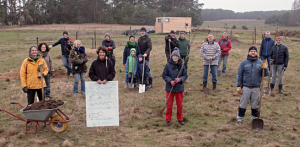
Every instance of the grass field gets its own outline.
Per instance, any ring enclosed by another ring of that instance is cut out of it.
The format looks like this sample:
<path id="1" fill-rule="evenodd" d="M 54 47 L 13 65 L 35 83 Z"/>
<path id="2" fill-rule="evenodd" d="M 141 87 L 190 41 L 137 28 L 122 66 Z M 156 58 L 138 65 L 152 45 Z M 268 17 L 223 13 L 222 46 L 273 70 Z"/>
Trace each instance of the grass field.
<path id="1" fill-rule="evenodd" d="M 112 37 L 117 47 L 114 52 L 116 57 L 116 78 L 119 82 L 120 127 L 100 127 L 86 128 L 85 101 L 84 96 L 72 97 L 73 79 L 66 79 L 65 75 L 51 79 L 51 93 L 54 98 L 69 102 L 61 109 L 72 119 L 64 133 L 54 133 L 47 124 L 46 128 L 38 127 L 37 135 L 31 136 L 25 134 L 25 123 L 3 112 L 0 112 L 0 146 L 42 146 L 46 147 L 61 146 L 166 146 L 284 146 L 299 146 L 300 117 L 299 76 L 300 69 L 299 64 L 299 57 L 300 53 L 296 50 L 300 47 L 299 43 L 291 42 L 292 37 L 284 38 L 283 43 L 289 47 L 290 57 L 289 65 L 284 77 L 284 95 L 277 94 L 273 97 L 263 96 L 261 110 L 261 116 L 265 124 L 263 132 L 251 130 L 250 106 L 248 106 L 245 118 L 245 123 L 241 125 L 236 125 L 236 117 L 239 98 L 236 92 L 236 76 L 238 67 L 241 61 L 246 58 L 248 49 L 252 42 L 252 36 L 249 31 L 242 34 L 234 34 L 240 42 L 234 42 L 228 60 L 226 76 L 218 77 L 217 93 L 207 96 L 200 91 L 202 80 L 202 59 L 200 55 L 200 46 L 207 34 L 203 33 L 192 34 L 191 39 L 195 34 L 195 39 L 192 44 L 188 73 L 188 79 L 185 85 L 186 94 L 183 101 L 183 114 L 186 125 L 182 126 L 177 123 L 176 116 L 176 104 L 173 108 L 172 126 L 166 127 L 165 118 L 157 117 L 155 110 L 163 107 L 165 103 L 165 83 L 161 76 L 166 60 L 164 52 L 164 35 L 150 35 L 153 46 L 150 58 L 150 66 L 154 81 L 153 88 L 143 94 L 139 94 L 137 90 L 133 91 L 123 88 L 124 84 L 125 71 L 122 61 L 123 49 L 129 36 L 118 36 L 123 30 L 117 30 Z M 35 30 L 26 29 L 0 30 L 0 54 L 0 78 L 1 98 L 0 109 L 6 109 L 22 117 L 19 106 L 10 105 L 11 100 L 25 105 L 27 104 L 26 94 L 22 93 L 20 80 L 16 76 L 23 60 L 27 57 L 29 47 L 36 44 L 36 37 L 39 37 L 39 42 L 46 42 L 51 45 L 62 36 L 62 30 L 36 29 L 40 26 L 35 26 Z M 59 46 L 52 48 L 50 53 L 56 69 L 65 69 L 62 65 L 62 61 L 57 57 L 61 54 Z M 92 35 L 81 35 L 80 39 L 86 48 L 92 48 Z M 89 56 L 88 67 L 96 57 L 95 50 L 87 49 Z M 97 31 L 102 35 L 97 37 L 97 46 L 102 42 L 103 34 L 110 30 L 105 29 Z M 69 34 L 73 38 L 76 30 L 72 30 Z M 32 132 L 35 126 L 31 124 L 29 128 Z M 93 32 L 93 30 L 83 30 L 80 32 Z M 213 84 L 209 83 L 209 87 L 211 90 Z M 259 47 L 259 40 L 255 46 Z M 86 76 L 86 81 L 91 80 Z"/>

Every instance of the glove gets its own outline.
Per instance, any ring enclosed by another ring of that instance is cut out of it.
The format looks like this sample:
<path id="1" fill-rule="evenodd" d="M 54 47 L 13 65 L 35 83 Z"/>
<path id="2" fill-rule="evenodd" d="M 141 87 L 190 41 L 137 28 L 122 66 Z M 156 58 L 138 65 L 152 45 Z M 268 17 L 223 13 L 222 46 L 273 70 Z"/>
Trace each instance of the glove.
<path id="1" fill-rule="evenodd" d="M 55 71 L 50 71 L 50 76 L 53 76 L 54 72 Z"/>
<path id="2" fill-rule="evenodd" d="M 126 64 L 123 64 L 124 67 Z"/>
<path id="3" fill-rule="evenodd" d="M 179 78 L 175 78 L 174 82 L 175 80 L 175 83 L 178 83 L 182 80 Z"/>
<path id="4" fill-rule="evenodd" d="M 286 71 L 287 67 L 283 67 L 283 70 Z"/>
<path id="5" fill-rule="evenodd" d="M 266 63 L 263 62 L 261 65 L 262 68 L 265 69 L 268 67 Z"/>
<path id="6" fill-rule="evenodd" d="M 205 59 L 205 60 L 212 61 L 212 57 L 207 56 Z"/>
<path id="7" fill-rule="evenodd" d="M 112 50 L 112 47 L 107 47 L 107 50 Z"/>
<path id="8" fill-rule="evenodd" d="M 174 87 L 176 83 L 172 80 L 171 82 L 170 80 L 171 85 Z"/>
<path id="9" fill-rule="evenodd" d="M 238 94 L 242 95 L 242 89 L 243 88 L 239 87 L 237 89 Z"/>
<path id="10" fill-rule="evenodd" d="M 24 93 L 28 93 L 28 88 L 26 86 L 23 88 L 22 89 Z"/>
<path id="11" fill-rule="evenodd" d="M 50 50 L 53 46 L 51 45 L 49 46 Z"/>

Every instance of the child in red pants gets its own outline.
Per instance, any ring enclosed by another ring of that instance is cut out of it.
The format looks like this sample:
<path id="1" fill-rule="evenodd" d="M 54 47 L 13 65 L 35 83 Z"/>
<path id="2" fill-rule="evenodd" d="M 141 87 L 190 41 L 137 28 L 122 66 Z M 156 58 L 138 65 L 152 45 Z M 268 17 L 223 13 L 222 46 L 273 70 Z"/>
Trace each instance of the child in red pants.
<path id="1" fill-rule="evenodd" d="M 166 121 L 168 126 L 171 126 L 172 108 L 174 100 L 174 95 L 176 99 L 177 111 L 177 118 L 178 122 L 182 125 L 184 125 L 182 110 L 182 103 L 184 95 L 184 84 L 183 84 L 186 80 L 188 76 L 187 77 L 187 72 L 182 63 L 182 61 L 180 57 L 179 50 L 178 48 L 175 48 L 171 55 L 171 60 L 170 62 L 166 64 L 162 77 L 166 82 L 166 99 L 168 100 L 166 114 Z M 169 96 L 170 93 L 170 98 Z"/>

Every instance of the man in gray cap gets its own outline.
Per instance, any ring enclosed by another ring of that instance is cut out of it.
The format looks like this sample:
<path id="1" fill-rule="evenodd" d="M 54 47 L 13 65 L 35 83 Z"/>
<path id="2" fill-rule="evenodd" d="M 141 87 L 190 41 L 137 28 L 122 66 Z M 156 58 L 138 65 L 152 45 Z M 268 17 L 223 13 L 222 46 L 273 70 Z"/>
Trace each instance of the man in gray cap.
<path id="1" fill-rule="evenodd" d="M 113 62 L 113 66 L 115 66 L 115 57 L 113 53 L 113 51 L 116 47 L 115 43 L 114 42 L 110 37 L 110 35 L 111 34 L 107 33 L 105 35 L 105 40 L 102 41 L 102 46 L 106 47 L 106 48 L 108 52 L 108 59 L 109 59 Z"/>

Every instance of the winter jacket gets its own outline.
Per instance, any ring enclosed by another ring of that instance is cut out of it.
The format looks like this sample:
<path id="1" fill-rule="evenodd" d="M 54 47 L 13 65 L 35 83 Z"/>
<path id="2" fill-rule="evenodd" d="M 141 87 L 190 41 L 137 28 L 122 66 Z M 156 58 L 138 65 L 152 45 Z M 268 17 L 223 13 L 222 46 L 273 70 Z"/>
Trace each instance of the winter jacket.
<path id="1" fill-rule="evenodd" d="M 134 70 L 134 75 L 135 75 L 139 74 L 137 73 L 138 63 L 138 57 L 130 55 L 130 56 L 127 57 L 125 68 L 126 73 L 132 73 L 132 70 Z M 133 50 L 135 49 L 130 49 Z"/>
<path id="2" fill-rule="evenodd" d="M 73 49 L 71 52 L 70 56 L 70 60 L 72 64 L 72 72 L 73 74 L 78 73 L 82 73 L 82 72 L 86 73 L 87 71 L 87 67 L 86 63 L 88 62 L 87 54 L 86 53 L 78 52 L 77 52 Z M 82 64 L 81 62 L 80 64 L 80 60 L 83 60 Z M 79 59 L 79 55 L 80 53 L 80 57 Z"/>
<path id="3" fill-rule="evenodd" d="M 264 62 L 256 57 L 257 58 L 253 59 L 249 56 L 248 55 L 247 59 L 243 60 L 240 65 L 238 71 L 238 72 L 236 77 L 237 87 L 247 86 L 245 87 L 254 88 L 260 87 L 262 79 L 263 67 L 262 69 L 261 64 Z M 264 77 L 269 75 L 269 72 L 268 67 L 265 71 Z"/>
<path id="4" fill-rule="evenodd" d="M 109 47 L 112 47 L 111 54 L 113 54 L 113 50 L 117 47 L 116 46 L 114 41 L 110 39 L 110 41 L 104 40 L 102 42 L 102 46 L 107 47 L 105 48 Z"/>
<path id="5" fill-rule="evenodd" d="M 150 38 L 147 34 L 147 33 L 143 36 L 139 37 L 138 42 L 138 44 L 140 48 L 141 54 L 145 54 L 146 53 L 147 55 L 146 60 L 149 61 L 150 53 L 150 52 L 152 49 L 152 42 Z"/>
<path id="6" fill-rule="evenodd" d="M 267 38 L 266 37 L 263 39 L 261 44 L 259 56 L 263 56 L 268 57 L 270 55 L 272 46 L 274 45 L 274 40 L 270 38 L 272 37 L 270 36 L 271 37 Z"/>
<path id="7" fill-rule="evenodd" d="M 143 60 L 141 61 L 138 60 L 138 69 L 137 69 L 139 77 L 142 78 L 143 72 Z M 146 82 L 145 78 L 146 80 L 148 75 L 149 75 L 150 69 L 148 63 L 145 62 L 144 69 L 144 82 Z"/>
<path id="8" fill-rule="evenodd" d="M 65 38 L 62 38 L 57 41 L 57 42 L 52 45 L 54 47 L 59 44 L 61 44 L 61 49 L 62 55 L 69 55 L 70 54 L 70 50 L 73 48 L 68 44 L 69 38 L 69 37 Z"/>
<path id="9" fill-rule="evenodd" d="M 231 42 L 228 37 L 225 39 L 223 39 L 223 37 L 219 39 L 218 44 L 220 45 L 221 51 L 222 54 L 220 55 L 229 55 L 229 50 L 232 48 L 231 43 Z"/>
<path id="10" fill-rule="evenodd" d="M 183 84 L 186 80 L 188 76 L 185 68 L 182 64 L 182 60 L 181 59 L 179 60 L 177 66 L 175 63 L 171 58 L 171 62 L 166 64 L 166 65 L 164 69 L 162 77 L 166 82 L 166 88 L 165 90 L 169 92 L 171 91 L 172 86 L 170 82 L 171 81 L 173 80 L 174 81 L 177 76 L 182 80 L 178 83 L 177 82 L 172 91 L 173 92 L 184 92 L 184 84 Z M 180 71 L 179 77 L 178 74 L 181 68 L 182 68 L 181 73 Z"/>
<path id="11" fill-rule="evenodd" d="M 189 48 L 190 50 L 190 45 L 188 40 L 185 38 L 183 39 L 179 38 L 178 41 L 178 46 L 180 54 L 180 56 L 186 56 L 187 54 Z"/>
<path id="12" fill-rule="evenodd" d="M 54 69 L 51 56 L 50 56 L 49 52 L 39 52 L 39 54 L 41 54 L 43 59 L 46 61 L 47 65 L 49 71 L 54 71 Z"/>
<path id="13" fill-rule="evenodd" d="M 130 56 L 130 50 L 133 48 L 137 49 L 136 50 L 136 55 L 142 54 L 141 53 L 140 48 L 138 44 L 136 43 L 134 47 L 132 46 L 125 46 L 123 54 L 123 64 L 126 64 L 127 57 Z"/>
<path id="14" fill-rule="evenodd" d="M 44 64 L 43 73 L 45 77 L 48 73 L 49 72 L 48 69 L 46 61 L 40 56 L 38 56 L 38 58 L 35 63 L 30 57 L 29 57 L 24 60 L 21 66 L 20 72 L 20 76 L 22 87 L 22 88 L 26 87 L 29 89 L 41 89 L 42 87 L 40 78 L 38 78 L 39 73 L 38 69 L 38 65 L 42 63 Z M 43 77 L 43 87 L 46 87 L 45 79 Z"/>
<path id="15" fill-rule="evenodd" d="M 285 68 L 286 67 L 288 66 L 289 56 L 288 48 L 284 45 L 282 43 L 279 47 L 279 50 L 277 50 L 277 45 L 274 45 L 271 50 L 270 58 L 273 59 L 274 59 L 273 64 L 278 65 L 282 65 L 283 63 Z"/>
<path id="16" fill-rule="evenodd" d="M 165 45 L 166 43 L 165 48 L 165 54 L 169 55 L 173 52 L 174 48 L 178 46 L 178 42 L 176 38 L 175 37 L 173 38 L 169 35 L 167 36 L 165 36 Z M 169 43 L 171 46 L 171 47 L 170 49 L 169 47 Z M 169 39 L 171 39 L 171 42 L 169 42 Z M 171 52 L 170 51 L 171 48 Z"/>
<path id="17" fill-rule="evenodd" d="M 92 81 L 97 81 L 99 80 L 104 81 L 102 80 L 112 81 L 114 79 L 116 72 L 115 74 L 115 69 L 111 60 L 106 60 L 108 59 L 103 60 L 99 59 L 99 57 L 95 60 L 93 61 L 89 70 L 89 76 Z"/>
<path id="18" fill-rule="evenodd" d="M 220 47 L 218 43 L 214 42 L 211 44 L 207 42 L 206 42 L 202 44 L 200 51 L 200 53 L 203 58 L 203 65 L 209 65 L 209 61 L 205 59 L 207 58 L 205 57 L 212 57 L 212 60 L 211 65 L 218 65 L 218 58 L 220 55 Z"/>

